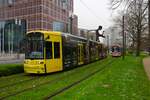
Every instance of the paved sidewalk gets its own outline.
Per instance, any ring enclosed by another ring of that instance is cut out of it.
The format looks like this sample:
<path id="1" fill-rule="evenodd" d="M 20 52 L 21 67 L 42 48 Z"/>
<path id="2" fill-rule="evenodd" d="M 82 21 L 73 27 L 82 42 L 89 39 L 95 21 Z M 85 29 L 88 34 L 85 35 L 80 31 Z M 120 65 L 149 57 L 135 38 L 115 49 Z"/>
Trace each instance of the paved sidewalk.
<path id="1" fill-rule="evenodd" d="M 20 55 L 16 54 L 9 55 L 7 54 L 3 54 L 5 55 L 0 54 L 0 64 L 14 64 L 19 63 L 17 64 L 22 64 L 25 58 L 25 55 L 23 54 L 18 54 Z"/>
<path id="2" fill-rule="evenodd" d="M 150 57 L 143 59 L 144 68 L 148 76 L 148 77 L 150 81 Z"/>
<path id="3" fill-rule="evenodd" d="M 14 60 L 8 60 L 0 61 L 0 64 L 23 64 L 23 61 L 25 60 L 21 59 L 18 59 Z"/>

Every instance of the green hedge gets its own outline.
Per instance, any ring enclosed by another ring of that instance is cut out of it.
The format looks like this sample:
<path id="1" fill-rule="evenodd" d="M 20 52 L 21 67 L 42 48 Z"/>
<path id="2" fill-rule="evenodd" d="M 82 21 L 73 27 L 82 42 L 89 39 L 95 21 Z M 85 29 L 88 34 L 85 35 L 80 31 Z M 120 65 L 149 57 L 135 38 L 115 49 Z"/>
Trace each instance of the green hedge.
<path id="1" fill-rule="evenodd" d="M 25 70 L 23 70 L 23 65 L 21 64 L 0 64 L 0 76 L 7 76 L 13 74 L 21 73 Z"/>

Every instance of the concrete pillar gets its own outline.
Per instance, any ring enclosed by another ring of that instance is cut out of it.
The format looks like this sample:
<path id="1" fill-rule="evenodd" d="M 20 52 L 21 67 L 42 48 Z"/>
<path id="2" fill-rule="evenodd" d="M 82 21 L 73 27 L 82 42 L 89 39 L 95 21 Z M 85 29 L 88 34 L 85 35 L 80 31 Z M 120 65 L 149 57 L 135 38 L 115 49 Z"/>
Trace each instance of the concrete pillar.
<path id="1" fill-rule="evenodd" d="M 4 39 L 5 31 L 5 26 L 4 28 L 5 24 L 4 26 L 5 22 L 3 22 L 3 27 L 2 36 L 3 34 L 2 39 L 2 53 L 5 54 L 4 47 L 5 42 L 4 44 L 5 41 Z"/>
<path id="2" fill-rule="evenodd" d="M 2 37 L 2 30 L 1 32 L 2 28 L 2 23 L 0 21 L 0 55 L 1 57 L 2 49 L 2 41 L 1 43 Z"/>
<path id="3" fill-rule="evenodd" d="M 10 34 L 11 38 L 11 54 L 13 54 L 13 46 L 14 34 L 14 30 L 13 23 L 11 23 L 11 36 Z"/>

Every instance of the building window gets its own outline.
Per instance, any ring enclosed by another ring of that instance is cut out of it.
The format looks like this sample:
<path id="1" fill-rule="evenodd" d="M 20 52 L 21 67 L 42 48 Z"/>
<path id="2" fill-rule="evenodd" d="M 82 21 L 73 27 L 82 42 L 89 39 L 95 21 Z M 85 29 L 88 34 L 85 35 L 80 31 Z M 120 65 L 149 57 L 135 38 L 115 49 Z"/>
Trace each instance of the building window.
<path id="1" fill-rule="evenodd" d="M 62 3 L 62 7 L 65 11 L 67 9 L 68 1 L 69 0 L 63 0 L 61 1 Z"/>
<path id="2" fill-rule="evenodd" d="M 1 6 L 5 5 L 5 1 L 7 0 L 0 0 L 0 6 Z"/>
<path id="3" fill-rule="evenodd" d="M 0 6 L 4 6 L 9 5 L 10 6 L 16 1 L 14 0 L 0 0 Z"/>
<path id="4" fill-rule="evenodd" d="M 13 4 L 13 0 L 9 0 L 7 1 L 9 5 L 12 5 Z"/>
<path id="5" fill-rule="evenodd" d="M 6 21 L 0 21 L 0 53 L 4 52 L 7 53 L 14 52 L 14 53 L 18 52 L 22 52 L 23 45 L 21 45 L 21 41 L 22 41 L 25 35 L 26 31 L 26 20 L 20 20 L 20 25 L 19 23 L 15 23 L 15 20 L 8 20 Z"/>
<path id="6" fill-rule="evenodd" d="M 53 23 L 53 31 L 59 31 L 63 32 L 64 30 L 64 23 L 55 21 Z"/>

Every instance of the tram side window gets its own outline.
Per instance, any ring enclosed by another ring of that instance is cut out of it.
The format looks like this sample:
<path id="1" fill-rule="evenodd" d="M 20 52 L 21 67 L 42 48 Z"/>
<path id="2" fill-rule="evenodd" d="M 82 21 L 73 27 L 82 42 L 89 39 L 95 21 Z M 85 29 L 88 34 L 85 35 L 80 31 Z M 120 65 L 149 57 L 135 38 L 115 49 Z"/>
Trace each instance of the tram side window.
<path id="1" fill-rule="evenodd" d="M 54 58 L 60 58 L 60 43 L 58 42 L 54 42 Z"/>
<path id="2" fill-rule="evenodd" d="M 52 50 L 52 42 L 47 41 L 46 44 L 46 59 L 52 59 L 52 53 L 53 55 Z"/>
<path id="3" fill-rule="evenodd" d="M 117 48 L 117 52 L 120 52 L 120 48 L 118 46 Z"/>

